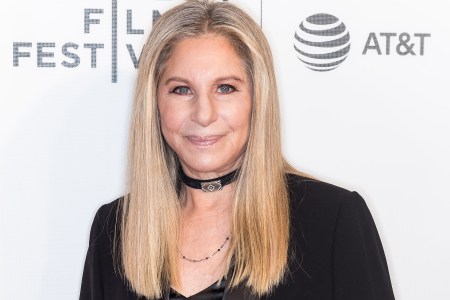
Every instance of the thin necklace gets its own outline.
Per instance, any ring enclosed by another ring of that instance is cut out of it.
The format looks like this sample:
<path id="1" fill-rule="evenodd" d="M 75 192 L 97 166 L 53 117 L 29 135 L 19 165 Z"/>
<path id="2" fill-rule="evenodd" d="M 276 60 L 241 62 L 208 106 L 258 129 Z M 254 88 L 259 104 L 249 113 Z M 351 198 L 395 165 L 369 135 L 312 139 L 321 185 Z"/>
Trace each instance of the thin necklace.
<path id="1" fill-rule="evenodd" d="M 192 259 L 187 257 L 183 255 L 182 256 L 183 259 L 191 262 L 195 263 L 207 260 L 211 258 L 219 252 L 221 251 L 221 250 L 224 246 L 229 240 L 231 238 L 231 234 L 229 234 L 226 238 L 222 245 L 212 254 L 209 256 L 204 257 L 206 258 L 198 259 Z"/>

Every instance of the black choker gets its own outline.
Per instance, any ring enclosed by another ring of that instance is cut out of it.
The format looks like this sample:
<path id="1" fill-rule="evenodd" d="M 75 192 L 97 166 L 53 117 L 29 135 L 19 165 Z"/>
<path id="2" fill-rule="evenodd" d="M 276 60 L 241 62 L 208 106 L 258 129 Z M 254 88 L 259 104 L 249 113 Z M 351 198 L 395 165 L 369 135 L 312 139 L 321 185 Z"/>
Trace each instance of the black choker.
<path id="1" fill-rule="evenodd" d="M 222 190 L 224 186 L 236 180 L 238 176 L 235 176 L 239 169 L 237 169 L 223 176 L 216 178 L 204 180 L 195 179 L 187 176 L 183 171 L 180 166 L 180 176 L 182 181 L 188 186 L 192 188 L 199 189 L 205 192 L 212 192 Z"/>

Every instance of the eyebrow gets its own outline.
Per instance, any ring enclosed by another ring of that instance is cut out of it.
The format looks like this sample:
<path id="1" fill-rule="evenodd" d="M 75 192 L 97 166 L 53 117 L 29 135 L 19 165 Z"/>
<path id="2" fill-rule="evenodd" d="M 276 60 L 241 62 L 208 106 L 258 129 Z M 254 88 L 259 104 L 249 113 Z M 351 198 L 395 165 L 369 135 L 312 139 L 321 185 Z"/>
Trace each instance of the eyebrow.
<path id="1" fill-rule="evenodd" d="M 217 78 L 213 81 L 216 83 L 221 81 L 232 80 L 244 83 L 244 80 L 238 77 L 239 76 L 229 75 L 231 76 L 226 76 Z M 172 81 L 180 82 L 184 83 L 189 84 L 189 80 L 176 76 L 175 76 L 168 78 L 164 83 L 164 85 L 166 85 Z"/>
<path id="2" fill-rule="evenodd" d="M 175 77 L 171 77 L 164 82 L 164 85 L 167 85 L 169 82 L 174 81 L 185 83 L 189 83 L 189 81 L 180 77 L 174 76 Z"/>

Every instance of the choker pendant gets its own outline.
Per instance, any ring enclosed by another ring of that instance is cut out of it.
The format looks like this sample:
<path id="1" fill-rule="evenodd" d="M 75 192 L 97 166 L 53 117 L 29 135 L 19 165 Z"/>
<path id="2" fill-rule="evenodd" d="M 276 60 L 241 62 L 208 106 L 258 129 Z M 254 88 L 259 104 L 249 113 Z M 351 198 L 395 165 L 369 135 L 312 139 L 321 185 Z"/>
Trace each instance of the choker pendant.
<path id="1" fill-rule="evenodd" d="M 203 180 L 191 178 L 184 173 L 181 167 L 179 173 L 180 177 L 184 184 L 192 188 L 200 189 L 204 192 L 213 192 L 222 190 L 224 186 L 231 183 L 237 179 L 237 173 L 239 169 L 237 169 L 223 176 L 211 179 Z"/>

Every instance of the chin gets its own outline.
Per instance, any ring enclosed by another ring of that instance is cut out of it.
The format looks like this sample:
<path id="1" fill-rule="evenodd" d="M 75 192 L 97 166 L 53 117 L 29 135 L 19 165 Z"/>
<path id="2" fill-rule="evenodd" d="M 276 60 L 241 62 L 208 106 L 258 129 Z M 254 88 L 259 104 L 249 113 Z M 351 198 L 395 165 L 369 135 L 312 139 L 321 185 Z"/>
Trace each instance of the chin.
<path id="1" fill-rule="evenodd" d="M 234 164 L 230 163 L 220 162 L 215 159 L 211 158 L 207 158 L 199 160 L 198 158 L 194 160 L 190 160 L 187 164 L 187 162 L 183 162 L 183 165 L 190 171 L 198 173 L 226 173 L 232 171 L 230 168 L 232 168 Z"/>

